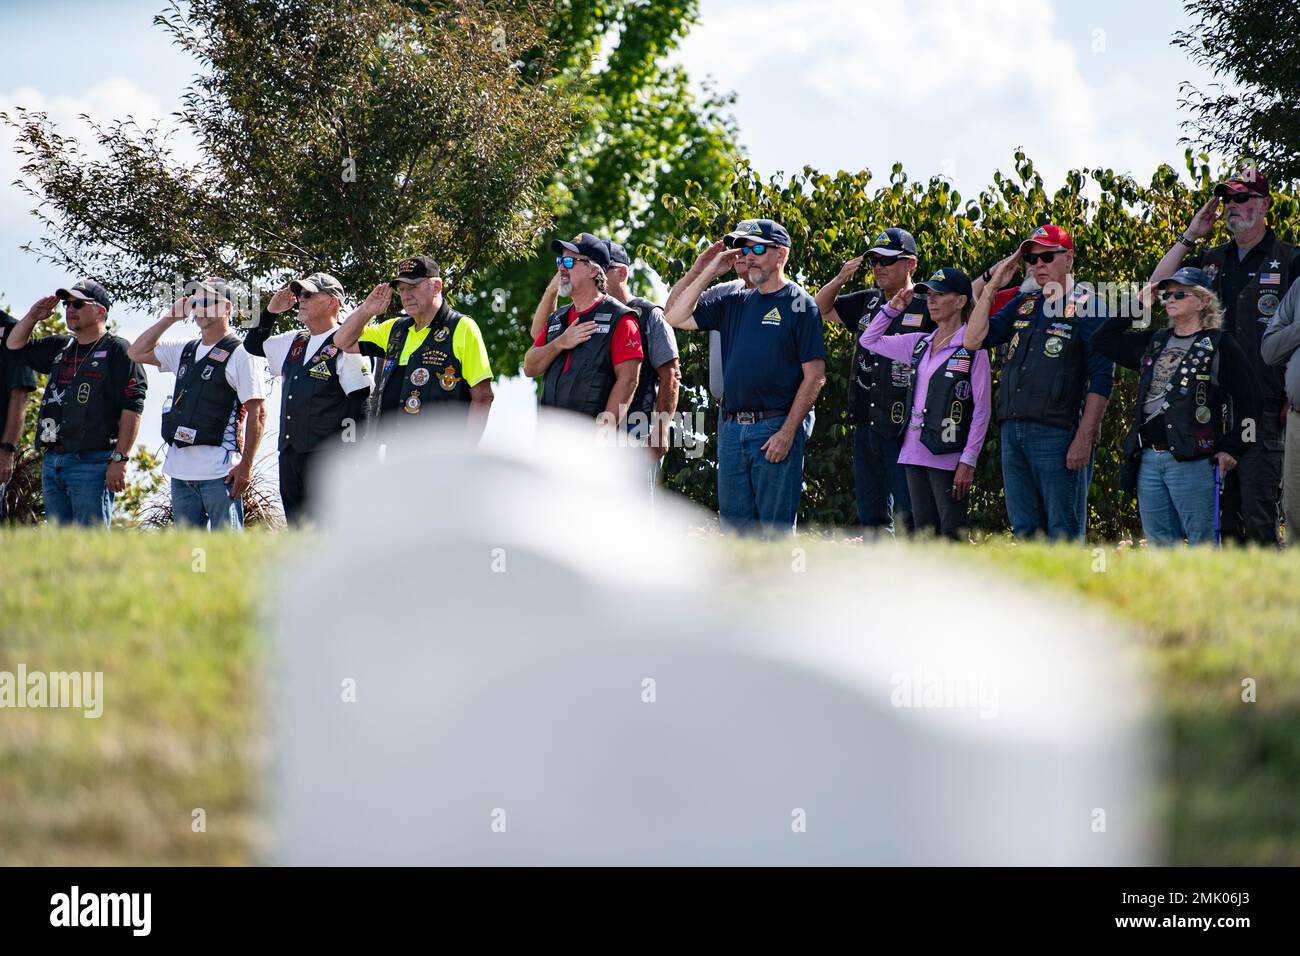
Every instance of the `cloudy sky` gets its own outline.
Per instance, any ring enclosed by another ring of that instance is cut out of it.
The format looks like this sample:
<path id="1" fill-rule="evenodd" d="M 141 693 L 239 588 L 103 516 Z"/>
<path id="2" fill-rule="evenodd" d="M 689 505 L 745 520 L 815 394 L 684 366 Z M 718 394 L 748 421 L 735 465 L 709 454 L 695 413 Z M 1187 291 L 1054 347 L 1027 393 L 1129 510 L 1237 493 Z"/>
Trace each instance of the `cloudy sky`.
<path id="1" fill-rule="evenodd" d="M 701 22 L 676 56 L 700 83 L 706 78 L 738 95 L 736 117 L 751 160 L 763 175 L 813 166 L 825 170 L 870 168 L 882 179 L 896 160 L 914 177 L 947 174 L 963 194 L 973 197 L 1023 146 L 1052 186 L 1068 168 L 1105 165 L 1146 179 L 1161 160 L 1181 168 L 1179 81 L 1210 82 L 1169 40 L 1187 22 L 1180 0 L 1094 0 L 1088 3 L 1039 0 L 702 0 Z M 47 111 L 72 132 L 82 113 L 102 121 L 130 114 L 140 120 L 165 118 L 177 108 L 193 65 L 151 22 L 164 0 L 117 0 L 110 4 L 83 0 L 3 1 L 7 52 L 0 64 L 0 112 L 19 106 Z M 0 127 L 0 301 L 20 316 L 32 302 L 65 282 L 63 273 L 19 249 L 39 236 L 29 199 L 12 185 L 19 169 L 8 130 Z M 155 376 L 142 438 L 156 447 L 162 396 L 172 377 Z M 524 411 L 532 401 L 530 386 L 504 388 L 499 410 Z M 116 310 L 122 334 L 132 338 L 147 325 L 147 316 Z"/>

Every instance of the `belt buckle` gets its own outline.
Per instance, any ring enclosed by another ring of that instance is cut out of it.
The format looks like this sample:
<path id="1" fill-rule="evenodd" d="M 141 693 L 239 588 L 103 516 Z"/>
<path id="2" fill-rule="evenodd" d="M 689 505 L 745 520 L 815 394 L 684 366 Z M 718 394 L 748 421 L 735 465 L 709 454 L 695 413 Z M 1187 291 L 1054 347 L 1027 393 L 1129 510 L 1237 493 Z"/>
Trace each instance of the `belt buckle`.
<path id="1" fill-rule="evenodd" d="M 757 420 L 754 412 L 738 412 L 736 415 L 736 421 L 741 424 L 748 425 L 754 424 Z"/>

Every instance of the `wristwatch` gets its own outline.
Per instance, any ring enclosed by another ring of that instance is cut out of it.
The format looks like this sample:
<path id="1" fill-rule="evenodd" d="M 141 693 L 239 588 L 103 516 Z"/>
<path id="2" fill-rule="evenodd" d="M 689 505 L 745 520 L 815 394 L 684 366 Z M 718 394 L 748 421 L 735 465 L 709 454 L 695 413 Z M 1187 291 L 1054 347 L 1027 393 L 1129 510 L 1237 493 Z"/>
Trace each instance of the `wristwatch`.
<path id="1" fill-rule="evenodd" d="M 129 456 L 123 454 L 115 450 L 110 454 L 110 462 L 115 463 L 127 461 Z"/>
<path id="2" fill-rule="evenodd" d="M 6 452 L 12 454 L 16 453 L 17 448 L 15 444 L 11 442 L 0 442 L 0 451 Z"/>
<path id="3" fill-rule="evenodd" d="M 1196 248 L 1197 243 L 1188 237 L 1185 231 L 1178 237 L 1178 241 L 1189 248 Z"/>

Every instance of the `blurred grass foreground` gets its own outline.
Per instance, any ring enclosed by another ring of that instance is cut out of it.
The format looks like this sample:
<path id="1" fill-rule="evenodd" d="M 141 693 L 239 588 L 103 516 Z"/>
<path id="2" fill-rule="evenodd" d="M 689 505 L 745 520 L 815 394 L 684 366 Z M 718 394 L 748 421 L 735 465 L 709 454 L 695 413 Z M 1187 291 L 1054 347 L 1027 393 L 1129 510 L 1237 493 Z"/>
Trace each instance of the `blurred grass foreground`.
<path id="1" fill-rule="evenodd" d="M 0 672 L 103 671 L 103 715 L 94 720 L 72 709 L 0 708 L 0 863 L 11 865 L 251 864 L 262 861 L 274 838 L 264 821 L 263 775 L 272 757 L 262 700 L 267 687 L 264 608 L 276 554 L 294 539 L 286 535 L 112 534 L 18 529 L 0 531 Z M 1166 863 L 1300 865 L 1300 557 L 1261 551 L 1111 550 L 989 544 L 976 548 L 927 545 L 947 561 L 1099 605 L 1129 624 L 1153 679 L 1156 710 L 1169 750 L 1158 797 Z M 886 561 L 893 545 L 865 548 L 803 538 L 800 546 L 834 550 L 836 561 Z"/>

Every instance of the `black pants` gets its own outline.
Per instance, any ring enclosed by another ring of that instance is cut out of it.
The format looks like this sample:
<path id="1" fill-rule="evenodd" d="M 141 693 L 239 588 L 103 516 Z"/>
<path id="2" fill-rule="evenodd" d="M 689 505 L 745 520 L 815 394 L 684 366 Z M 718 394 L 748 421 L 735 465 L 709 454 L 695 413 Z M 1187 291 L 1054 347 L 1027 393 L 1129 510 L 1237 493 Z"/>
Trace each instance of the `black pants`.
<path id="1" fill-rule="evenodd" d="M 1240 544 L 1280 546 L 1279 525 L 1283 465 L 1284 431 L 1277 408 L 1268 408 L 1261 414 L 1256 441 L 1224 479 L 1220 501 L 1221 539 L 1225 542 L 1234 541 Z"/>
<path id="2" fill-rule="evenodd" d="M 286 447 L 279 452 L 279 477 L 280 495 L 288 526 L 300 525 L 306 515 L 308 497 L 310 464 L 315 452 L 299 452 L 290 447 Z"/>
<path id="3" fill-rule="evenodd" d="M 905 468 L 916 534 L 933 534 L 953 540 L 962 540 L 961 530 L 967 525 L 967 499 L 954 500 L 951 494 L 955 472 L 908 464 Z"/>

